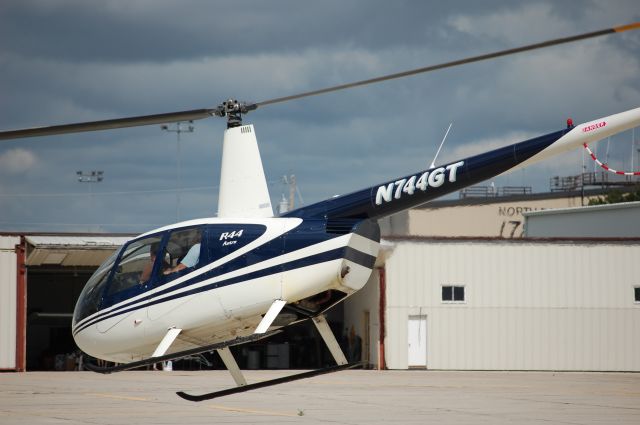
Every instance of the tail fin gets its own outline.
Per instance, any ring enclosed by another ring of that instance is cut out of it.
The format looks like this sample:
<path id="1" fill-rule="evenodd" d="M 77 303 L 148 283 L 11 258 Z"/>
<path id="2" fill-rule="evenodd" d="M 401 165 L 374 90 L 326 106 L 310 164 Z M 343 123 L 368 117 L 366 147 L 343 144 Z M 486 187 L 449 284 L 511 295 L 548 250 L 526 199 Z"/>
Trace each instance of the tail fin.
<path id="1" fill-rule="evenodd" d="M 224 134 L 222 161 L 218 206 L 218 217 L 256 218 L 273 216 L 273 212 L 267 185 L 253 125 L 246 125 L 227 129 Z"/>

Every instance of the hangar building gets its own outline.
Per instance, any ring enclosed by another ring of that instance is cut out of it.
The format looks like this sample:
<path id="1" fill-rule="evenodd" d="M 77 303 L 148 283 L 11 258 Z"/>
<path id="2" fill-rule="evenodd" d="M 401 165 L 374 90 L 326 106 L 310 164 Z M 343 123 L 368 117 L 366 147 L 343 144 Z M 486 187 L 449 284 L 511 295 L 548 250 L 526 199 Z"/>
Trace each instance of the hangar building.
<path id="1" fill-rule="evenodd" d="M 75 302 L 86 282 L 98 266 L 119 246 L 130 238 L 125 235 L 92 235 L 10 234 L 0 234 L 0 370 L 61 370 L 73 368 L 66 363 L 74 360 L 63 357 L 67 353 L 72 353 L 77 350 L 71 335 L 71 319 Z"/>
<path id="2" fill-rule="evenodd" d="M 419 368 L 465 370 L 551 370 L 640 371 L 640 280 L 636 262 L 640 255 L 640 203 L 636 203 L 530 212 L 539 209 L 519 198 L 506 198 L 482 204 L 482 208 L 497 211 L 520 207 L 524 215 L 517 220 L 533 220 L 524 226 L 532 232 L 525 237 L 500 234 L 499 213 L 485 223 L 485 234 L 455 235 L 446 234 L 448 223 L 444 213 L 436 211 L 434 215 L 412 210 L 392 219 L 395 229 L 411 229 L 415 215 L 427 215 L 436 234 L 416 236 L 412 234 L 386 235 L 383 239 L 383 254 L 378 260 L 377 269 L 364 289 L 345 302 L 345 323 L 362 337 L 363 358 L 374 367 L 396 369 Z M 472 202 L 445 205 L 455 222 L 472 222 L 476 219 Z M 444 226 L 438 229 L 436 216 L 442 218 Z"/>
<path id="3" fill-rule="evenodd" d="M 571 209 L 582 205 L 584 193 L 552 193 L 433 202 L 382 221 L 383 249 L 371 279 L 364 289 L 331 312 L 330 323 L 342 335 L 350 355 L 360 357 L 373 367 L 397 369 L 409 368 L 507 370 L 640 370 L 640 285 L 634 261 L 640 252 L 638 204 Z M 0 233 L 0 370 L 32 370 L 71 369 L 70 359 L 60 355 L 76 350 L 70 335 L 70 319 L 74 302 L 91 273 L 116 248 L 132 235 L 68 235 Z M 263 355 L 268 359 L 260 366 L 306 367 L 294 358 L 294 347 L 310 345 L 291 338 Z M 615 223 L 616 230 L 596 225 L 603 222 Z M 585 230 L 595 228 L 604 233 L 590 234 Z"/>

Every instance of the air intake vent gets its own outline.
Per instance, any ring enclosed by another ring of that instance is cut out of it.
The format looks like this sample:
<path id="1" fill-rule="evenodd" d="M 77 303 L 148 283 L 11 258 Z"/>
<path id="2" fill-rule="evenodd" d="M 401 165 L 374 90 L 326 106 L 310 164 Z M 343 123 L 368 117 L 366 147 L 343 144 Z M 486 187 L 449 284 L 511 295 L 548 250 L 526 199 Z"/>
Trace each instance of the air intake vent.
<path id="1" fill-rule="evenodd" d="M 328 219 L 326 226 L 326 232 L 334 234 L 347 234 L 351 232 L 353 228 L 359 220 L 349 219 Z"/>
<path id="2" fill-rule="evenodd" d="M 244 126 L 242 127 L 241 128 L 241 133 L 251 133 L 251 126 Z"/>

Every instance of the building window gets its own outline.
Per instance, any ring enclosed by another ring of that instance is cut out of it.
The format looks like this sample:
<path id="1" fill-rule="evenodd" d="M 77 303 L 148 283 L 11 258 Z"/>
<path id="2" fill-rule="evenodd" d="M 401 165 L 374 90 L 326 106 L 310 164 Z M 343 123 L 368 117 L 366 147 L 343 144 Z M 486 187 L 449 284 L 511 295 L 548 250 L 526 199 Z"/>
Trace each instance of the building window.
<path id="1" fill-rule="evenodd" d="M 636 286 L 635 288 L 634 286 L 634 293 L 635 301 L 636 303 L 640 303 L 640 286 Z"/>
<path id="2" fill-rule="evenodd" d="M 465 302 L 465 286 L 456 286 L 450 285 L 452 286 L 442 286 L 442 302 Z"/>

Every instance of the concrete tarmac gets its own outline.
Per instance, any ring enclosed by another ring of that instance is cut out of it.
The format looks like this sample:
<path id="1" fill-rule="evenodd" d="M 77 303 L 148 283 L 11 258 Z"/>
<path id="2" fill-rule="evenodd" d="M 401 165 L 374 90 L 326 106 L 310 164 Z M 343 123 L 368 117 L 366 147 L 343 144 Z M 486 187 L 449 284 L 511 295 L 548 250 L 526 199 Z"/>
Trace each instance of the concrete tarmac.
<path id="1" fill-rule="evenodd" d="M 426 371 L 373 371 L 351 370 L 197 403 L 181 400 L 174 392 L 181 390 L 198 394 L 233 386 L 233 382 L 227 371 L 182 372 L 136 371 L 105 375 L 88 372 L 40 372 L 0 374 L 0 425 L 64 424 L 147 424 L 151 425 L 174 424 L 279 424 L 288 423 L 311 424 L 515 424 L 640 424 L 640 374 L 606 373 L 470 372 Z M 293 372 L 285 371 L 245 371 L 248 382 L 278 377 Z"/>

